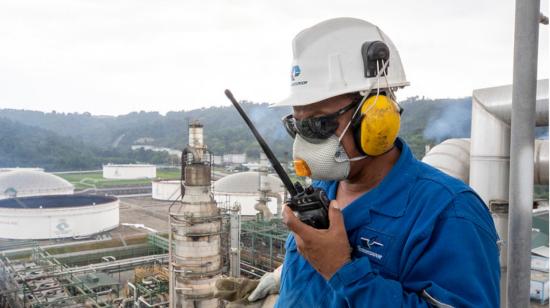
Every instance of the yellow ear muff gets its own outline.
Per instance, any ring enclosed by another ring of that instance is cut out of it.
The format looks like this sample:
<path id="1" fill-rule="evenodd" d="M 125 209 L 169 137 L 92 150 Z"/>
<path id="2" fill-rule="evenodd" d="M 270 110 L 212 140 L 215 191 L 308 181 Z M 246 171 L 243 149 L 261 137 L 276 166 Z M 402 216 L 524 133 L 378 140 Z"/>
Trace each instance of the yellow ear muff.
<path id="1" fill-rule="evenodd" d="M 400 127 L 400 114 L 396 103 L 390 98 L 384 95 L 373 95 L 366 100 L 360 109 L 361 117 L 358 125 L 354 127 L 356 143 L 364 153 L 370 156 L 377 156 L 383 154 L 391 149 L 398 135 Z"/>

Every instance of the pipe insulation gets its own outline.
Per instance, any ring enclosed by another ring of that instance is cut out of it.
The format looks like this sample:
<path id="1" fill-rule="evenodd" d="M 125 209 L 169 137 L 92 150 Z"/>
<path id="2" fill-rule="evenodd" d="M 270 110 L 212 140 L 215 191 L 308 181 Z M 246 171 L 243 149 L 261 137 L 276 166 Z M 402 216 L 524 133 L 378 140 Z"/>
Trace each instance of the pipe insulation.
<path id="1" fill-rule="evenodd" d="M 501 252 L 500 256 L 501 274 L 501 303 L 505 306 L 507 297 L 508 257 L 508 249 L 509 245 L 508 238 L 509 230 L 508 226 L 509 218 L 508 207 L 510 180 L 510 160 L 511 138 L 512 107 L 512 85 L 503 86 L 474 90 L 472 94 L 472 115 L 470 147 L 470 185 L 480 196 L 486 204 L 490 206 L 497 231 L 501 239 Z M 548 79 L 536 81 L 536 85 L 533 98 L 534 112 L 534 118 L 530 125 L 535 126 L 548 126 Z M 544 161 L 542 158 L 545 152 L 541 150 L 540 166 L 535 168 L 546 174 L 548 169 L 543 170 Z M 536 164 L 533 152 L 529 151 L 530 155 L 529 161 L 530 169 Z M 531 173 L 528 177 L 537 179 L 537 173 Z M 540 181 L 544 181 L 544 176 L 539 176 Z M 530 239 L 526 239 L 526 243 L 530 243 Z M 523 124 L 523 119 L 517 121 Z M 524 181 L 533 185 L 531 181 Z M 532 191 L 529 196 L 532 200 Z M 525 179 L 525 175 L 521 176 Z"/>
<path id="2" fill-rule="evenodd" d="M 423 162 L 449 175 L 459 179 L 469 184 L 470 158 L 470 139 L 466 138 L 448 139 L 433 147 L 422 159 Z M 534 184 L 539 185 L 545 185 L 549 184 L 549 140 L 535 140 L 534 163 Z"/>
<path id="3" fill-rule="evenodd" d="M 474 90 L 472 96 L 472 115 L 470 149 L 470 184 L 487 205 L 492 200 L 508 200 L 511 129 L 510 128 L 512 108 L 512 85 Z M 548 126 L 549 92 L 548 79 L 536 81 L 536 91 L 535 126 Z M 541 185 L 545 180 L 541 177 Z"/>

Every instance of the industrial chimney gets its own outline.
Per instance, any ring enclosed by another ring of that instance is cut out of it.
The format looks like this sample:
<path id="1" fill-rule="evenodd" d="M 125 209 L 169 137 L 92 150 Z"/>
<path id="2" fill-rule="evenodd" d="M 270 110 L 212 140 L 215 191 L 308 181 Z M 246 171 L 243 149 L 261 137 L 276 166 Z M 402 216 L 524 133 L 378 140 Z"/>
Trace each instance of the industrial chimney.
<path id="1" fill-rule="evenodd" d="M 181 203 L 172 205 L 169 211 L 170 231 L 170 307 L 197 308 L 218 307 L 218 300 L 212 297 L 214 283 L 221 273 L 221 259 L 220 238 L 222 219 L 211 191 L 211 167 L 210 156 L 203 141 L 203 125 L 197 121 L 189 123 L 189 144 L 182 154 L 182 173 L 184 180 Z"/>

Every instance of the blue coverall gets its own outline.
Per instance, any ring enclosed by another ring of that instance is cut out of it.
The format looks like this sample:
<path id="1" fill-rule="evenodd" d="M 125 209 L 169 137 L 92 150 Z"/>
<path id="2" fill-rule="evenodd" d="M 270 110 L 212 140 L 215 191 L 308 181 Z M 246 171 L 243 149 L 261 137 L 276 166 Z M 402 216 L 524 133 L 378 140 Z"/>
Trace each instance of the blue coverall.
<path id="1" fill-rule="evenodd" d="M 354 201 L 342 210 L 346 229 L 352 249 L 352 261 L 343 266 L 327 281 L 298 253 L 294 237 L 290 234 L 286 243 L 286 253 L 282 271 L 280 295 L 275 307 L 499 307 L 499 280 L 500 276 L 498 238 L 490 213 L 484 203 L 469 186 L 415 159 L 406 143 L 398 138 L 395 145 L 402 150 L 399 159 L 380 184 Z M 337 181 L 321 181 L 313 184 L 325 189 L 329 198 L 335 199 Z"/>

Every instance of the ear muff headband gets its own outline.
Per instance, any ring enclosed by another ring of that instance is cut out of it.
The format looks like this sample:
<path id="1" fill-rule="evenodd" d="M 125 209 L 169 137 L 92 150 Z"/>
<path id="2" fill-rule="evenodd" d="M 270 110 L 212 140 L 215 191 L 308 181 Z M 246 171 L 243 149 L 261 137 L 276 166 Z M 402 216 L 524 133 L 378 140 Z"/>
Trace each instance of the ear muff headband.
<path id="1" fill-rule="evenodd" d="M 395 102 L 387 96 L 383 94 L 376 94 L 369 97 L 361 107 L 356 119 L 352 121 L 355 141 L 357 146 L 365 155 L 372 156 L 378 156 L 384 154 L 392 148 L 399 132 L 400 126 L 400 111 Z"/>

